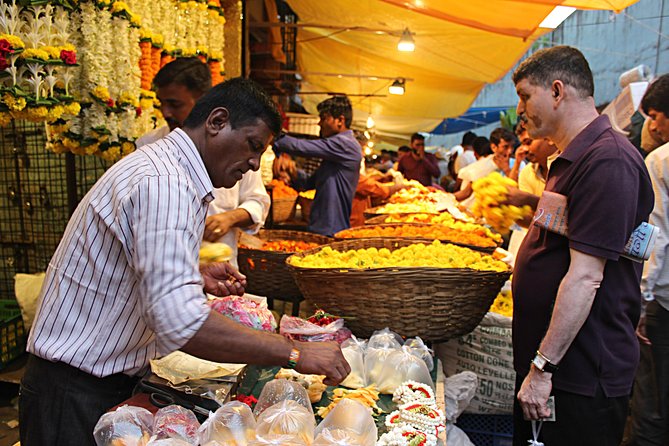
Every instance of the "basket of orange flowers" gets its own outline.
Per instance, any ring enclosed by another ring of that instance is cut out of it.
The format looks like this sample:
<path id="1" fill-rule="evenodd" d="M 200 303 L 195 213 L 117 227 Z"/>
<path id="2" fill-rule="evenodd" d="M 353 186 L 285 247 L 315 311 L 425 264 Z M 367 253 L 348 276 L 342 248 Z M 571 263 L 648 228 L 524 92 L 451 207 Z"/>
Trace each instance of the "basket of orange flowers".
<path id="1" fill-rule="evenodd" d="M 279 179 L 274 179 L 269 183 L 270 194 L 272 201 L 272 218 L 275 223 L 287 221 L 295 216 L 295 207 L 298 196 L 298 192 Z"/>
<path id="2" fill-rule="evenodd" d="M 332 241 L 329 237 L 306 232 L 286 230 L 261 230 L 257 236 L 263 242 L 261 246 L 251 246 L 240 243 L 238 247 L 238 263 L 240 272 L 246 276 L 248 285 L 246 290 L 250 293 L 265 296 L 299 297 L 301 294 L 285 262 L 290 255 L 307 250 L 316 248 Z"/>

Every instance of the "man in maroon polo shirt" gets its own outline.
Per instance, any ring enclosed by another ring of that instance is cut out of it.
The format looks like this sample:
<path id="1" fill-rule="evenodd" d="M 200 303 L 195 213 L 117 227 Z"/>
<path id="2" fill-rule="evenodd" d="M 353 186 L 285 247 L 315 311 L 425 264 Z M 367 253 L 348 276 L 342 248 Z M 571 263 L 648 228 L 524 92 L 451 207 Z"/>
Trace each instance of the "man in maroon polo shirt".
<path id="1" fill-rule="evenodd" d="M 598 115 L 593 99 L 594 83 L 588 63 L 579 51 L 571 47 L 559 46 L 536 52 L 518 67 L 513 77 L 519 99 L 517 110 L 532 138 L 551 138 L 560 154 L 550 168 L 545 189 L 566 196 L 568 211 L 568 236 L 563 236 L 532 225 L 519 250 L 513 277 L 514 314 L 513 319 L 514 366 L 517 373 L 517 406 L 514 412 L 514 445 L 525 445 L 533 436 L 530 421 L 550 416 L 547 402 L 550 395 L 555 397 L 555 422 L 543 422 L 539 438 L 546 446 L 588 444 L 617 446 L 622 438 L 630 392 L 640 353 L 635 333 L 640 311 L 639 283 L 642 265 L 620 256 L 633 230 L 648 217 L 653 205 L 652 186 L 641 156 L 624 136 L 612 130 L 608 117 Z M 538 204 L 538 197 L 514 191 L 510 202 Z"/>

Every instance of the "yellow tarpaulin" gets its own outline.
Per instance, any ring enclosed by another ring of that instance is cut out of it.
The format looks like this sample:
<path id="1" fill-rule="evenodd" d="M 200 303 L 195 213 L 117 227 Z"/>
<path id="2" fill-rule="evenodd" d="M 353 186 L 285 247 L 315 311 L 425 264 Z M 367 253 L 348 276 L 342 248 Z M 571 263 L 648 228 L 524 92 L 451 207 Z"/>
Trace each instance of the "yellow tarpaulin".
<path id="1" fill-rule="evenodd" d="M 299 17 L 298 46 L 298 65 L 304 79 L 303 92 L 340 92 L 350 94 L 355 110 L 354 120 L 361 123 L 371 113 L 379 131 L 400 134 L 431 130 L 443 119 L 461 114 L 469 107 L 484 86 L 501 78 L 529 48 L 537 38 L 551 30 L 539 28 L 539 24 L 558 4 L 585 9 L 604 9 L 620 11 L 638 0 L 369 0 L 335 0 L 331 1 L 287 0 Z M 402 30 L 408 27 L 417 45 L 415 52 L 399 52 L 396 48 Z M 396 77 L 407 78 L 404 96 L 388 95 L 388 87 Z M 308 110 L 315 110 L 315 104 L 326 98 L 326 94 L 303 95 Z M 365 97 L 374 94 L 386 97 Z"/>

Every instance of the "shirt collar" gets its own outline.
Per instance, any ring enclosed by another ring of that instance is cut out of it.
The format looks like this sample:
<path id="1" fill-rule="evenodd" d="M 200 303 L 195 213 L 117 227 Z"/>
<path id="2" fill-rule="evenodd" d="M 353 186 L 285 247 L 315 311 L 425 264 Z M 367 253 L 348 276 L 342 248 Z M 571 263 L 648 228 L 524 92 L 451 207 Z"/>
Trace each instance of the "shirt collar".
<path id="1" fill-rule="evenodd" d="M 208 203 L 213 200 L 213 190 L 214 188 L 200 154 L 197 149 L 194 143 L 186 133 L 181 128 L 177 128 L 165 137 L 175 149 L 179 163 L 183 166 L 190 176 L 196 189 L 199 198 L 204 202 Z"/>
<path id="2" fill-rule="evenodd" d="M 561 153 L 559 157 L 568 161 L 574 162 L 591 149 L 591 147 L 595 140 L 604 132 L 612 128 L 608 116 L 604 115 L 600 115 L 581 131 L 568 145 L 565 150 Z"/>

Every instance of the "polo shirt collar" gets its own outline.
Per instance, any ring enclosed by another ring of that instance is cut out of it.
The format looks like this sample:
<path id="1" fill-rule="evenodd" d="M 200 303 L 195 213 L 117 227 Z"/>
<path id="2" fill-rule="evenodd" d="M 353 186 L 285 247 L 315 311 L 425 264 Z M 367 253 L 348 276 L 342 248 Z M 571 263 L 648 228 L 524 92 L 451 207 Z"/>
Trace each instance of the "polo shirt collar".
<path id="1" fill-rule="evenodd" d="M 169 140 L 175 148 L 180 163 L 186 170 L 190 176 L 196 189 L 198 197 L 204 202 L 208 203 L 213 200 L 213 190 L 214 188 L 200 154 L 191 138 L 180 128 L 177 128 L 164 138 Z"/>
<path id="2" fill-rule="evenodd" d="M 604 132 L 612 128 L 609 119 L 607 115 L 600 115 L 581 131 L 569 144 L 559 157 L 568 161 L 573 162 L 592 149 L 592 145 L 599 136 Z"/>

